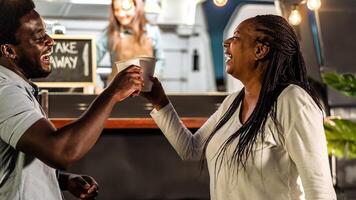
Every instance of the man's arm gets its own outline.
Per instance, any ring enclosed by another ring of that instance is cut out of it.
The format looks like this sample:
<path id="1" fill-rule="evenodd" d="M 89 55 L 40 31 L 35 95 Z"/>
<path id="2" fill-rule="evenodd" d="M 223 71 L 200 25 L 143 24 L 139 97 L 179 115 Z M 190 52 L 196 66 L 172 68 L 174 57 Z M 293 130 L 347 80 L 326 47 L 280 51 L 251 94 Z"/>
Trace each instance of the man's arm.
<path id="1" fill-rule="evenodd" d="M 57 130 L 48 119 L 43 118 L 34 123 L 21 137 L 16 146 L 17 149 L 25 153 L 33 155 L 52 167 L 59 169 L 64 169 L 79 159 L 90 150 L 97 140 L 103 130 L 105 121 L 109 116 L 115 104 L 120 101 L 131 95 L 138 95 L 138 93 L 142 87 L 142 72 L 140 68 L 136 67 L 131 67 L 126 70 L 118 74 L 107 89 L 95 99 L 89 108 L 79 119 L 68 125 Z"/>

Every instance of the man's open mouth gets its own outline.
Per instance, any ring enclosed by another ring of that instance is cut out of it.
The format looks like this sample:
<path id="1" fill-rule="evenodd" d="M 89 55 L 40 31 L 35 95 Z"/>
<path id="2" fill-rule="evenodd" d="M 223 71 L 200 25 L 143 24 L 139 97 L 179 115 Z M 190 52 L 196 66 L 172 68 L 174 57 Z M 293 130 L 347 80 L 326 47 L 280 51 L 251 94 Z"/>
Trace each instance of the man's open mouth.
<path id="1" fill-rule="evenodd" d="M 46 52 L 46 53 L 42 55 L 40 59 L 41 61 L 42 62 L 46 64 L 50 64 L 50 58 L 52 53 L 52 49 Z"/>

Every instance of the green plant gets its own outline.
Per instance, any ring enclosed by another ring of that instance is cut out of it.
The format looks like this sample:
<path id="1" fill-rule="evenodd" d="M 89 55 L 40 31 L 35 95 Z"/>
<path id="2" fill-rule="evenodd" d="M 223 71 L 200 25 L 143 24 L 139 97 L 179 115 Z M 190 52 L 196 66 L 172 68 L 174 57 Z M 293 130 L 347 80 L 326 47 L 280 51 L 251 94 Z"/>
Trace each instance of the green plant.
<path id="1" fill-rule="evenodd" d="M 336 157 L 342 158 L 343 157 L 345 158 L 352 159 L 356 158 L 356 123 L 353 122 L 349 120 L 341 119 L 334 118 L 334 119 L 330 118 L 326 120 L 325 120 L 324 124 L 325 132 L 328 143 L 328 148 L 329 154 L 333 153 Z"/>
<path id="2" fill-rule="evenodd" d="M 334 72 L 330 72 L 326 73 L 323 73 L 322 76 L 324 82 L 331 87 L 336 90 L 340 92 L 341 92 L 347 96 L 356 97 L 356 78 L 355 74 L 338 74 Z"/>
<path id="3" fill-rule="evenodd" d="M 327 118 L 324 123 L 325 132 L 328 143 L 328 148 L 329 154 L 332 154 L 340 158 L 345 158 L 352 159 L 356 158 L 356 123 L 352 121 L 344 119 L 334 118 Z M 334 72 L 322 73 L 323 81 L 329 86 L 342 93 L 345 95 L 352 97 L 356 97 L 356 76 L 353 74 L 338 74 Z"/>

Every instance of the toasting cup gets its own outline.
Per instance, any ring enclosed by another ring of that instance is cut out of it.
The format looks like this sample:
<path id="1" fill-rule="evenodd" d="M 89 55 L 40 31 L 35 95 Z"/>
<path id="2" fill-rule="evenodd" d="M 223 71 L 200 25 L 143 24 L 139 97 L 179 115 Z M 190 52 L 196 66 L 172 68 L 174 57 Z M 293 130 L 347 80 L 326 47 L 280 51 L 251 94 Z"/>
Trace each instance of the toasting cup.
<path id="1" fill-rule="evenodd" d="M 142 67 L 143 69 L 144 86 L 142 89 L 143 92 L 147 92 L 151 91 L 153 83 L 152 82 L 149 77 L 153 76 L 154 74 L 155 69 L 156 59 L 152 57 L 136 57 L 138 58 L 134 58 L 126 60 L 115 62 L 117 68 L 119 72 L 123 70 L 132 65 L 134 65 Z"/>

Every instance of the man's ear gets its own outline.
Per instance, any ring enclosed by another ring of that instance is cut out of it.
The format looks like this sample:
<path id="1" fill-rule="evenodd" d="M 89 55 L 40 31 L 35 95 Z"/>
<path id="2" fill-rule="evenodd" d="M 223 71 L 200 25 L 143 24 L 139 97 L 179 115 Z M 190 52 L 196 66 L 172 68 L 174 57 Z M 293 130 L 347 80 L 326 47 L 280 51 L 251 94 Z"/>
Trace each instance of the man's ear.
<path id="1" fill-rule="evenodd" d="M 267 56 L 269 52 L 270 48 L 269 46 L 262 43 L 257 43 L 255 49 L 255 60 L 261 60 L 267 57 Z"/>
<path id="2" fill-rule="evenodd" d="M 1 55 L 5 56 L 7 58 L 15 60 L 17 57 L 16 52 L 12 45 L 8 44 L 2 44 L 0 47 Z"/>

